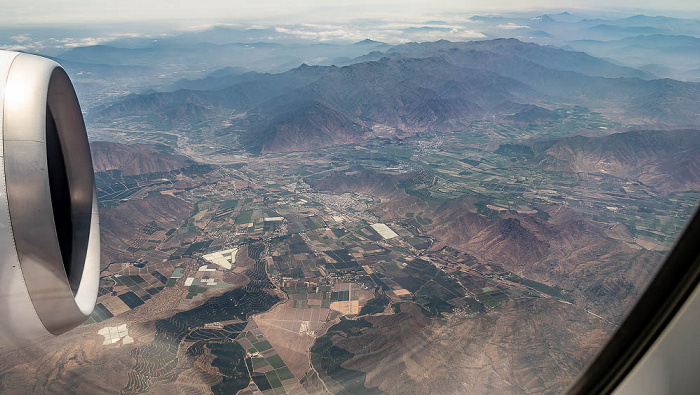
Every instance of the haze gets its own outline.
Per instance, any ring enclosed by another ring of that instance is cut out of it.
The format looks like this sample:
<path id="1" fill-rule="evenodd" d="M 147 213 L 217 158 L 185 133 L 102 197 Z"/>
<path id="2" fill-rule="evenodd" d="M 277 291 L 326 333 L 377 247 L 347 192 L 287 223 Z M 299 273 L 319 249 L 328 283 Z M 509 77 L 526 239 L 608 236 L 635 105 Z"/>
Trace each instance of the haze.
<path id="1" fill-rule="evenodd" d="M 648 0 L 636 1 L 606 1 L 602 0 L 561 2 L 542 0 L 514 2 L 505 0 L 445 1 L 438 3 L 412 0 L 404 1 L 391 0 L 377 1 L 343 1 L 332 4 L 306 0 L 291 2 L 277 0 L 261 3 L 236 1 L 207 0 L 195 2 L 158 0 L 146 2 L 134 0 L 115 2 L 96 2 L 84 0 L 73 0 L 57 2 L 47 0 L 27 1 L 12 0 L 6 3 L 0 17 L 0 23 L 6 27 L 20 25 L 68 25 L 78 23 L 94 25 L 98 23 L 115 22 L 154 21 L 216 23 L 228 21 L 268 23 L 338 22 L 361 18 L 376 18 L 396 20 L 418 19 L 445 14 L 485 12 L 513 12 L 539 10 L 556 11 L 564 8 L 580 12 L 591 10 L 620 13 L 652 13 L 661 11 L 668 16 L 697 16 L 697 3 L 691 0 L 668 1 L 661 4 L 657 1 Z"/>

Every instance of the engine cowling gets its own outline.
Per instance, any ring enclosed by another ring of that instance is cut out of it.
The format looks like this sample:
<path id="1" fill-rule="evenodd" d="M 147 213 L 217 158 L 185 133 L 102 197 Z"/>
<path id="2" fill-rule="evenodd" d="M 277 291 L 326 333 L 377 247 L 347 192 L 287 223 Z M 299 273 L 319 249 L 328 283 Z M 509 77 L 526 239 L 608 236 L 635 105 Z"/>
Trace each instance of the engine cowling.
<path id="1" fill-rule="evenodd" d="M 0 51 L 0 206 L 0 348 L 17 348 L 46 337 L 59 335 L 85 322 L 95 306 L 99 283 L 100 260 L 99 223 L 93 168 L 85 126 L 77 97 L 67 74 L 59 64 L 43 57 L 21 53 Z"/>

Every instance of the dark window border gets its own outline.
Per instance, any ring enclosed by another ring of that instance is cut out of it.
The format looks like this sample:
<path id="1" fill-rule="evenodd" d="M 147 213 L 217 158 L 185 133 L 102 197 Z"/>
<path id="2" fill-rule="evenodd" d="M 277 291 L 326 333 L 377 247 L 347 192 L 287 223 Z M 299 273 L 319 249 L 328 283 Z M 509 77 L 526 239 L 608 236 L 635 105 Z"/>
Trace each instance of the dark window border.
<path id="1" fill-rule="evenodd" d="M 700 212 L 698 208 L 673 249 L 635 306 L 607 344 L 583 373 L 566 393 L 570 395 L 587 394 L 611 394 L 651 347 L 691 295 L 700 280 Z"/>

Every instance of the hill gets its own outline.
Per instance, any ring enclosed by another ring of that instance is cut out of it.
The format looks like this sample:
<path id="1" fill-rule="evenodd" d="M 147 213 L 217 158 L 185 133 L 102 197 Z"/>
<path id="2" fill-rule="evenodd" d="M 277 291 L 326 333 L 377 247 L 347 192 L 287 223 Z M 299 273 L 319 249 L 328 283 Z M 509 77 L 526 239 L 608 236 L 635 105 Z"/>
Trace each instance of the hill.
<path id="1" fill-rule="evenodd" d="M 556 142 L 539 153 L 539 165 L 547 169 L 555 169 L 573 172 L 581 172 L 604 173 L 641 182 L 663 192 L 698 190 L 700 186 L 700 130 L 676 130 L 674 131 L 634 131 L 614 134 L 601 137 L 589 137 L 577 136 L 563 139 Z"/>
<path id="2" fill-rule="evenodd" d="M 143 144 L 135 144 L 129 145 L 111 142 L 98 141 L 90 143 L 94 170 L 97 172 L 113 170 L 120 170 L 124 176 L 128 176 L 159 172 L 166 172 L 186 167 L 192 164 L 192 161 L 184 156 L 175 154 L 167 147 L 159 145 Z"/>

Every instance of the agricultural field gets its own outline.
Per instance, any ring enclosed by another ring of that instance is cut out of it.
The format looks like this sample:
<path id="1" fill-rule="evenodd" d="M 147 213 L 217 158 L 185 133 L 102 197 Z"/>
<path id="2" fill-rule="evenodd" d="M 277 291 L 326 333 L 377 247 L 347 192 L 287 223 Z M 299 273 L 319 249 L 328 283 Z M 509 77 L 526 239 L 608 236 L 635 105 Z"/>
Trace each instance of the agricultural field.
<path id="1" fill-rule="evenodd" d="M 152 176 L 123 176 L 117 173 L 101 174 L 98 179 L 106 210 L 119 210 L 146 199 L 169 199 L 176 203 L 167 222 L 145 218 L 123 226 L 130 231 L 110 236 L 118 247 L 108 255 L 114 257 L 102 271 L 98 304 L 85 326 L 103 325 L 93 331 L 120 327 L 125 317 L 145 317 L 167 305 L 161 298 L 177 298 L 171 316 L 155 320 L 155 332 L 144 344 L 143 335 L 129 324 L 129 344 L 119 340 L 103 347 L 127 347 L 138 362 L 131 368 L 125 392 L 147 391 L 178 379 L 168 367 L 186 366 L 182 374 L 190 377 L 206 365 L 208 381 L 196 384 L 215 393 L 274 394 L 327 388 L 333 391 L 377 391 L 362 371 L 351 368 L 362 355 L 354 346 L 374 337 L 364 333 L 383 333 L 382 319 L 432 320 L 439 323 L 494 316 L 518 303 L 555 303 L 595 314 L 597 305 L 585 302 L 575 285 L 554 281 L 543 272 L 527 272 L 512 264 L 518 257 L 491 259 L 488 248 L 473 247 L 474 239 L 459 239 L 452 228 L 469 233 L 469 227 L 501 222 L 497 234 L 476 240 L 485 245 L 546 223 L 563 208 L 604 229 L 607 242 L 622 242 L 636 251 L 666 252 L 700 196 L 694 192 L 673 192 L 664 195 L 644 184 L 602 173 L 575 173 L 543 169 L 531 163 L 534 153 L 523 144 L 499 144 L 498 131 L 479 131 L 484 125 L 476 125 L 468 140 L 460 131 L 444 135 L 418 134 L 398 139 L 369 139 L 361 150 L 352 145 L 328 147 L 313 153 L 270 154 L 262 161 L 250 155 L 244 163 L 203 166 Z M 544 249 L 536 237 L 529 237 L 524 252 Z M 594 124 L 597 119 L 581 114 L 577 122 Z M 503 125 L 504 133 L 517 133 L 517 125 Z M 551 134 L 567 134 L 563 124 Z"/>

